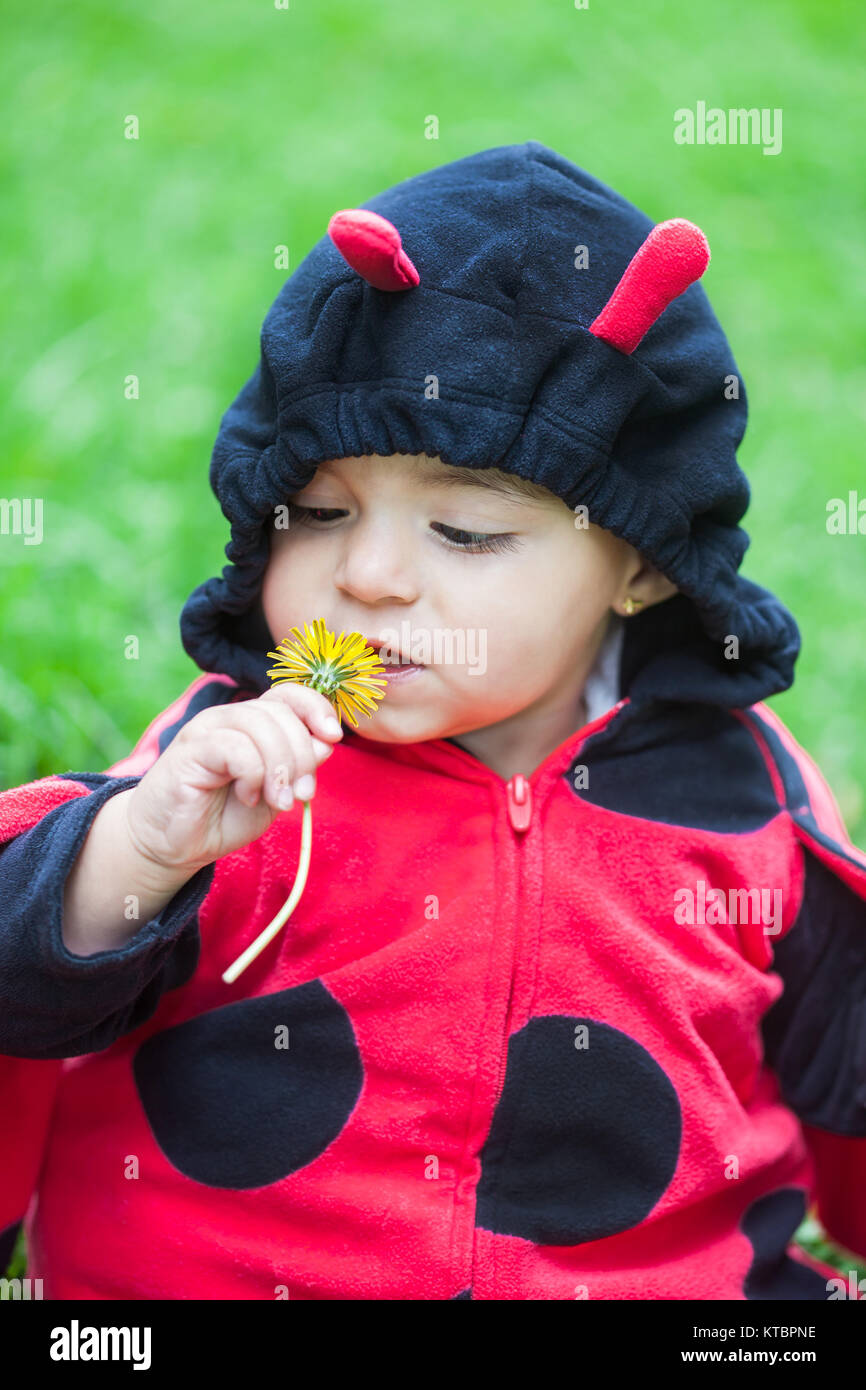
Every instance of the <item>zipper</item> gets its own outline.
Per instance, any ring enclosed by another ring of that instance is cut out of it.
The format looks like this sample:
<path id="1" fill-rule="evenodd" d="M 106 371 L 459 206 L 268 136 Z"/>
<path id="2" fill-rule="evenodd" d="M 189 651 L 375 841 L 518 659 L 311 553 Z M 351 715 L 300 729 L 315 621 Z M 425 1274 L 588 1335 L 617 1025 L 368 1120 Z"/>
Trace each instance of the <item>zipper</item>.
<path id="1" fill-rule="evenodd" d="M 509 819 L 513 829 L 521 832 L 526 830 L 530 824 L 532 813 L 532 797 L 531 786 L 527 778 L 522 774 L 516 774 L 506 782 L 506 796 Z"/>
<path id="2" fill-rule="evenodd" d="M 521 836 L 530 827 L 533 811 L 532 791 L 530 781 L 522 774 L 516 774 L 506 782 L 506 802 L 509 820 L 513 830 Z M 498 1103 L 503 1089 L 507 1062 L 508 1045 L 511 1022 L 517 959 L 517 942 L 514 951 L 505 1020 L 503 1042 L 494 1104 Z"/>
<path id="3" fill-rule="evenodd" d="M 525 873 L 521 861 L 521 841 L 531 826 L 534 813 L 533 789 L 530 780 L 522 774 L 516 774 L 504 782 L 507 816 L 515 837 L 515 853 L 517 860 L 518 898 L 508 994 L 493 1109 L 494 1113 L 503 1092 L 507 1067 L 508 1046 L 513 1017 L 516 972 L 520 947 L 520 900 L 523 894 Z M 552 753 L 533 773 L 537 784 L 557 764 L 565 765 L 564 755 L 571 757 L 577 754 L 589 736 L 606 725 L 629 701 L 624 697 L 603 716 L 585 726 Z M 478 1278 L 477 1230 L 473 1235 L 469 1286 L 474 1289 Z M 494 1253 L 490 1281 L 491 1291 L 485 1297 L 496 1297 L 496 1274 Z M 464 750 L 449 745 L 449 752 L 457 753 L 474 765 L 477 761 Z"/>

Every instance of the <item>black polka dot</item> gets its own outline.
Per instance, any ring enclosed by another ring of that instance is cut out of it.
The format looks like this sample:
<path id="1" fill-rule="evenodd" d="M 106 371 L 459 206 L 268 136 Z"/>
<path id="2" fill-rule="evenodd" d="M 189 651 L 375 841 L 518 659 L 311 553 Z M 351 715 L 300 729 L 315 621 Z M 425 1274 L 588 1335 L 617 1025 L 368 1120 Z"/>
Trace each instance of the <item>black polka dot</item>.
<path id="1" fill-rule="evenodd" d="M 810 1267 L 798 1262 L 787 1253 L 787 1247 L 805 1214 L 806 1202 L 803 1189 L 783 1188 L 766 1194 L 752 1203 L 742 1218 L 741 1229 L 752 1244 L 754 1255 L 752 1264 L 744 1282 L 744 1296 L 750 1300 L 827 1300 L 828 1294 L 825 1277 Z"/>
<path id="2" fill-rule="evenodd" d="M 700 706 L 655 705 L 630 712 L 628 708 L 585 744 L 564 776 L 571 790 L 582 799 L 608 810 L 667 824 L 737 834 L 759 828 L 779 814 L 780 808 L 766 763 L 752 732 L 737 717 L 722 709 Z"/>
<path id="3" fill-rule="evenodd" d="M 682 1125 L 680 1106 L 673 1085 L 653 1057 L 629 1035 L 603 1023 L 580 1017 L 551 1016 L 534 1018 L 509 1039 L 505 1082 L 481 1156 L 482 1173 L 478 1189 L 476 1224 L 492 1232 L 518 1236 L 544 1245 L 570 1245 L 604 1238 L 638 1225 L 648 1214 L 668 1187 L 677 1165 Z M 588 1045 L 575 1048 L 576 1029 L 585 1024 Z"/>
<path id="4" fill-rule="evenodd" d="M 300 986 L 216 1009 L 151 1036 L 138 1050 L 133 1063 L 135 1082 L 154 1137 L 170 1162 L 192 1180 L 215 1187 L 246 1189 L 271 1184 L 316 1160 L 344 1127 L 360 1095 L 364 1072 L 349 1015 L 318 979 Z M 288 1028 L 288 1047 L 276 1047 L 277 1028 Z"/>

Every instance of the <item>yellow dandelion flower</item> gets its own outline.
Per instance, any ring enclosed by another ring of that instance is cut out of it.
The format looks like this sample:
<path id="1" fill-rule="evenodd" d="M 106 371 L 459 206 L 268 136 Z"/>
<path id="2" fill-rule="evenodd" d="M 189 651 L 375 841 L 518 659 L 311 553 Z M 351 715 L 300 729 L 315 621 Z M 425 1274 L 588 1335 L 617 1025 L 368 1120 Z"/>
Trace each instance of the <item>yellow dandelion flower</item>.
<path id="1" fill-rule="evenodd" d="M 286 639 L 277 645 L 277 650 L 266 653 L 279 664 L 266 672 L 273 682 L 288 681 L 304 684 L 322 693 L 331 701 L 341 723 L 344 715 L 350 724 L 357 727 L 356 711 L 371 717 L 388 686 L 382 663 L 361 634 L 354 632 L 347 635 L 342 631 L 337 638 L 326 627 L 323 619 L 313 621 L 312 630 L 305 622 L 303 636 L 297 626 L 290 629 L 295 641 Z"/>
<path id="2" fill-rule="evenodd" d="M 344 715 L 349 723 L 357 727 L 357 712 L 371 717 L 387 688 L 383 664 L 361 634 L 341 632 L 338 637 L 328 630 L 323 619 L 315 619 L 311 628 L 305 623 L 303 636 L 297 626 L 291 629 L 292 641 L 285 639 L 277 645 L 277 650 L 266 653 L 278 663 L 266 672 L 273 682 L 291 681 L 309 686 L 328 697 L 341 724 Z M 225 983 L 232 983 L 276 935 L 293 911 L 303 892 L 309 868 L 312 838 L 311 802 L 307 799 L 303 804 L 300 860 L 290 895 L 270 924 L 221 976 Z"/>

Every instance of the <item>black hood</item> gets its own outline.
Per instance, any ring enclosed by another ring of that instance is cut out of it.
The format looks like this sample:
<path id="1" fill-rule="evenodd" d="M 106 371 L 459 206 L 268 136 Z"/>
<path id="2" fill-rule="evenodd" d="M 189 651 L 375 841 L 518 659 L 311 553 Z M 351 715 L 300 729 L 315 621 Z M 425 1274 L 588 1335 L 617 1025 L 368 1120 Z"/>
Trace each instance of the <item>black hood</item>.
<path id="1" fill-rule="evenodd" d="M 203 670 L 227 674 L 256 690 L 268 688 L 266 648 L 287 635 L 266 633 L 258 600 L 275 509 L 308 483 L 324 459 L 422 453 L 465 468 L 495 466 L 545 486 L 571 508 L 585 504 L 589 520 L 624 538 L 678 587 L 679 595 L 628 620 L 622 661 L 623 687 L 635 694 L 745 706 L 791 685 L 800 638 L 793 617 L 775 597 L 738 573 L 749 538 L 740 525 L 750 493 L 735 456 L 746 424 L 746 394 L 731 350 L 700 283 L 693 283 L 664 309 L 633 351 L 619 351 L 592 328 L 654 223 L 628 201 L 546 146 L 530 141 L 491 149 L 409 178 L 362 205 L 390 221 L 421 280 L 402 292 L 374 287 L 344 259 L 329 235 L 323 236 L 283 286 L 264 323 L 256 368 L 222 419 L 210 467 L 211 484 L 232 527 L 222 574 L 198 586 L 185 605 L 180 619 L 183 647 Z M 586 268 L 575 269 L 576 247 L 588 248 Z M 433 375 L 439 394 L 425 389 Z"/>

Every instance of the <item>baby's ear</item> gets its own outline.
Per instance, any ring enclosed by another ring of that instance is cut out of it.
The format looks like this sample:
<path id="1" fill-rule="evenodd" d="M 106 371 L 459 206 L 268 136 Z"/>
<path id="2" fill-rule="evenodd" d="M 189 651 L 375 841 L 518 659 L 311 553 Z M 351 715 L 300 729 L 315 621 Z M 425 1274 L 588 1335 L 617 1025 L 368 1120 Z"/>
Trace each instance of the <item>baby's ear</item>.
<path id="1" fill-rule="evenodd" d="M 651 590 L 651 595 L 647 602 L 659 602 L 673 596 L 679 592 L 677 586 L 666 576 L 652 567 L 647 581 Z"/>
<path id="2" fill-rule="evenodd" d="M 673 582 L 647 562 L 642 562 L 639 569 L 629 579 L 620 600 L 615 606 L 618 612 L 627 615 L 662 602 L 676 594 L 678 590 Z"/>

